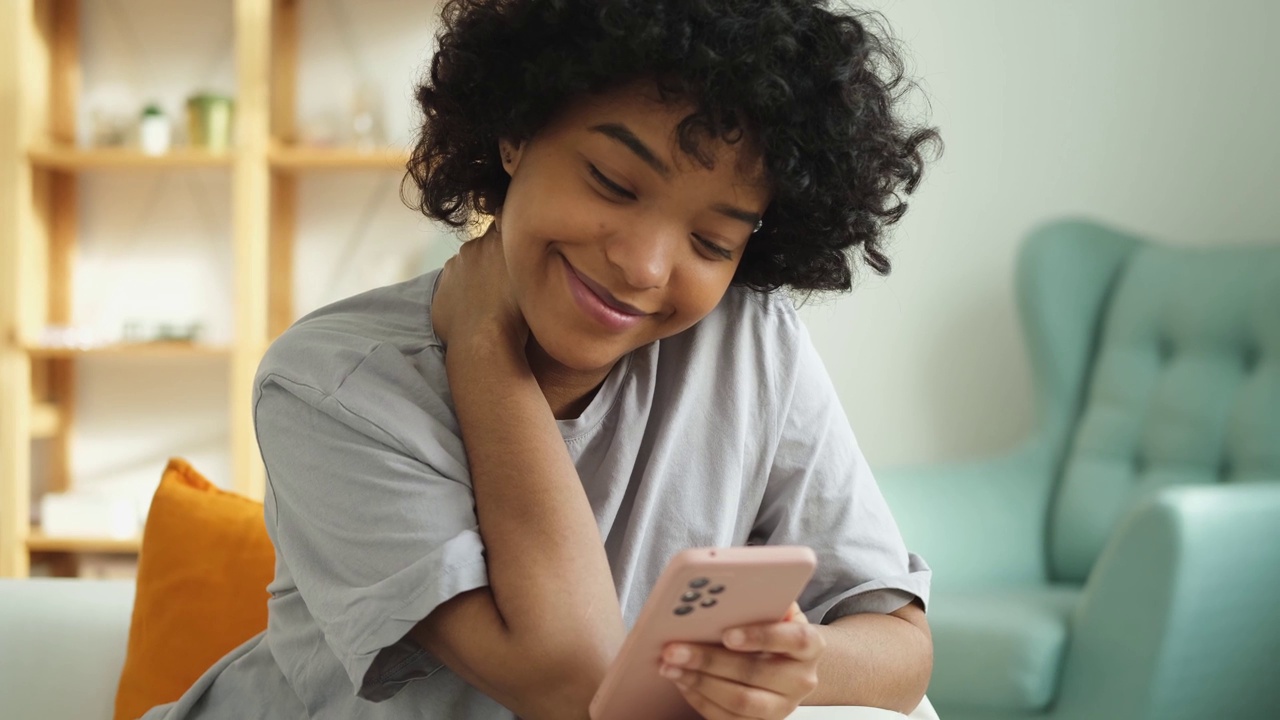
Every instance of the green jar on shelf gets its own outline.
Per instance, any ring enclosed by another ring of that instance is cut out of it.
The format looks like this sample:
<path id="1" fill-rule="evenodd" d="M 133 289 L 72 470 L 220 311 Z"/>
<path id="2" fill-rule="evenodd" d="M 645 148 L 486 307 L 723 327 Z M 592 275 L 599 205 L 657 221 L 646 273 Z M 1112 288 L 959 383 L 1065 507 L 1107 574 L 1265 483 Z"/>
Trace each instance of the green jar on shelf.
<path id="1" fill-rule="evenodd" d="M 186 102 L 189 140 L 190 147 L 203 149 L 213 152 L 227 152 L 231 145 L 234 102 L 230 97 L 209 93 L 202 93 L 189 97 Z"/>

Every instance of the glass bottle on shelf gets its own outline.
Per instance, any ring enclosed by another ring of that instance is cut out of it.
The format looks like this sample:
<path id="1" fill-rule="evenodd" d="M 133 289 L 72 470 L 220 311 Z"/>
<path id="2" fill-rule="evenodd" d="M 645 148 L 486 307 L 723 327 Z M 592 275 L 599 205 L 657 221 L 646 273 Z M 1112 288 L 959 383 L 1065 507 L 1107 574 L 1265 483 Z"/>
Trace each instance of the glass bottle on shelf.
<path id="1" fill-rule="evenodd" d="M 378 86 L 368 80 L 358 83 L 353 93 L 351 112 L 351 142 L 356 150 L 367 152 L 380 148 L 383 144 Z"/>

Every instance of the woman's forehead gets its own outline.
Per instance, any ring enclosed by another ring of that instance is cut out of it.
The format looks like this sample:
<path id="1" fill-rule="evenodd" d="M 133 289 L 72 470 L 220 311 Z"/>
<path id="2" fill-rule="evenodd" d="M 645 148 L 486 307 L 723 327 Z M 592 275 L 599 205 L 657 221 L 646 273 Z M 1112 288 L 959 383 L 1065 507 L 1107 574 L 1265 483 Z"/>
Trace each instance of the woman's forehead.
<path id="1" fill-rule="evenodd" d="M 674 173 L 703 172 L 709 170 L 682 149 L 679 134 L 680 124 L 698 111 L 693 101 L 662 99 L 653 83 L 630 83 L 604 92 L 585 96 L 570 102 L 547 129 L 564 141 L 579 142 L 589 139 L 617 145 L 621 149 L 629 149 L 638 156 L 650 155 L 650 165 L 662 175 L 666 169 Z M 715 167 L 732 171 L 742 183 L 767 186 L 762 155 L 751 133 L 744 131 L 735 143 L 705 132 L 695 136 L 698 151 L 707 155 Z"/>

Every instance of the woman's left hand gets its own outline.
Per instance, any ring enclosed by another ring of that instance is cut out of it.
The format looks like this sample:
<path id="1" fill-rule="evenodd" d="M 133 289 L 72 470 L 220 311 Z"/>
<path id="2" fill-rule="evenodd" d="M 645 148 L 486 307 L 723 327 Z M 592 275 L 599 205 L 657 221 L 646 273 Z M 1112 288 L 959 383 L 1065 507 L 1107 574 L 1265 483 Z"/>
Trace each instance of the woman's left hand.
<path id="1" fill-rule="evenodd" d="M 725 632 L 724 646 L 683 643 L 670 643 L 664 650 L 660 674 L 674 682 L 689 704 L 708 720 L 739 720 L 743 718 L 778 720 L 787 717 L 818 685 L 817 665 L 826 645 L 823 638 L 794 602 L 787 618 L 780 622 L 743 627 Z"/>

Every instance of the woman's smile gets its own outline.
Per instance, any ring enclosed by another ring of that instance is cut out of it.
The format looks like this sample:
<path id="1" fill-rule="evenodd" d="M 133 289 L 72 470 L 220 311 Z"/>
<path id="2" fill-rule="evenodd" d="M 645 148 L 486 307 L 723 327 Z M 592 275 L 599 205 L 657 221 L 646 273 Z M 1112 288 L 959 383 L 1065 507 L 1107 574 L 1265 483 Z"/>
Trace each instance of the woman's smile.
<path id="1" fill-rule="evenodd" d="M 617 299 L 604 287 L 576 269 L 562 254 L 561 257 L 570 294 L 579 308 L 588 316 L 610 331 L 619 332 L 630 330 L 651 314 Z"/>

